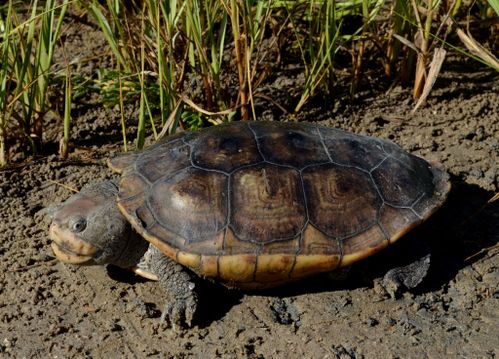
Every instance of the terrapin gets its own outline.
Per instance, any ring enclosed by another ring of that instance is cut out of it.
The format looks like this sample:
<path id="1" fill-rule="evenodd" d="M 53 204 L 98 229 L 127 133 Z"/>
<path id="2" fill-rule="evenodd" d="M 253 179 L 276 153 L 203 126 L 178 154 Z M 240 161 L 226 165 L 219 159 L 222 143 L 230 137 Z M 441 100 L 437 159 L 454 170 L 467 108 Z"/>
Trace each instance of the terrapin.
<path id="1" fill-rule="evenodd" d="M 446 199 L 450 186 L 446 172 L 386 140 L 358 135 L 313 124 L 244 121 L 211 127 L 195 132 L 186 132 L 163 139 L 141 152 L 129 153 L 110 159 L 109 166 L 122 177 L 118 180 L 87 185 L 55 210 L 50 230 L 53 251 L 61 261 L 76 264 L 110 264 L 133 269 L 137 274 L 160 281 L 168 296 L 168 302 L 163 315 L 174 325 L 190 325 L 198 303 L 193 274 L 220 281 L 230 288 L 255 289 L 272 287 L 350 265 L 387 247 L 430 216 Z M 415 285 L 426 275 L 426 270 L 415 279 L 410 277 L 406 282 Z"/>

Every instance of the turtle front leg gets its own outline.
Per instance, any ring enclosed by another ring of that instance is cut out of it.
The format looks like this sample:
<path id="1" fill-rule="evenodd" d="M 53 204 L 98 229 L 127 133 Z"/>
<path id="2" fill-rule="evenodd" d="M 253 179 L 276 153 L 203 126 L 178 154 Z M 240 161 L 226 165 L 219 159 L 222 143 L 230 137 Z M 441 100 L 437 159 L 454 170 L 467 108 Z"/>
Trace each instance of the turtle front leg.
<path id="1" fill-rule="evenodd" d="M 165 255 L 152 245 L 149 248 L 150 260 L 150 268 L 158 277 L 159 283 L 166 292 L 168 299 L 161 317 L 161 323 L 167 322 L 176 330 L 185 326 L 190 327 L 198 305 L 198 297 L 193 280 L 193 276 L 180 265 Z"/>

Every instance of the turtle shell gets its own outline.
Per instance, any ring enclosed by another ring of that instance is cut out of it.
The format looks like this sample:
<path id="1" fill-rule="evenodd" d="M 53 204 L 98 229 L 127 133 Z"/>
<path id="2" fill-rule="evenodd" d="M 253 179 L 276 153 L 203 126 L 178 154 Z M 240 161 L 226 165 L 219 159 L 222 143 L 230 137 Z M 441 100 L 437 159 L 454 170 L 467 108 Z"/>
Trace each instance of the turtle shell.
<path id="1" fill-rule="evenodd" d="M 249 288 L 269 287 L 348 265 L 381 250 L 430 216 L 444 201 L 450 188 L 447 173 L 423 160 L 408 153 L 389 141 L 357 135 L 336 129 L 309 124 L 266 122 L 235 122 L 163 139 L 144 151 L 117 157 L 110 161 L 110 167 L 122 175 L 117 204 L 137 232 L 172 258 L 202 276 L 216 278 L 230 286 Z"/>

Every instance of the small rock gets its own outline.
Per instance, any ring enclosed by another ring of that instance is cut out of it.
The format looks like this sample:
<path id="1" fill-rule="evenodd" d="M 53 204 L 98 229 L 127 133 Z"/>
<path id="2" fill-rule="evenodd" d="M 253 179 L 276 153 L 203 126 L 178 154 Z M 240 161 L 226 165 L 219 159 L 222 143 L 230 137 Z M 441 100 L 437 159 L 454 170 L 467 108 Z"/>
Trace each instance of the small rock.
<path id="1" fill-rule="evenodd" d="M 469 174 L 471 177 L 480 178 L 484 177 L 484 174 L 482 170 L 475 168 L 470 171 Z"/>
<path id="2" fill-rule="evenodd" d="M 115 319 L 114 321 L 110 323 L 109 331 L 114 332 L 122 331 L 124 328 L 119 324 L 119 319 Z"/>
<path id="3" fill-rule="evenodd" d="M 273 320 L 277 323 L 286 325 L 293 324 L 297 327 L 301 326 L 300 316 L 296 308 L 292 302 L 293 301 L 288 298 L 285 299 L 277 298 L 271 306 Z"/>
<path id="4" fill-rule="evenodd" d="M 433 137 L 437 137 L 442 135 L 443 131 L 440 129 L 433 129 L 431 134 Z"/>
<path id="5" fill-rule="evenodd" d="M 335 358 L 340 359 L 353 359 L 360 358 L 353 349 L 348 349 L 343 346 L 344 345 L 333 345 L 332 347 L 332 351 L 335 356 Z"/>
<path id="6" fill-rule="evenodd" d="M 476 134 L 475 139 L 477 141 L 481 141 L 485 139 L 486 137 L 486 135 L 485 130 L 483 126 L 479 126 L 476 130 Z"/>

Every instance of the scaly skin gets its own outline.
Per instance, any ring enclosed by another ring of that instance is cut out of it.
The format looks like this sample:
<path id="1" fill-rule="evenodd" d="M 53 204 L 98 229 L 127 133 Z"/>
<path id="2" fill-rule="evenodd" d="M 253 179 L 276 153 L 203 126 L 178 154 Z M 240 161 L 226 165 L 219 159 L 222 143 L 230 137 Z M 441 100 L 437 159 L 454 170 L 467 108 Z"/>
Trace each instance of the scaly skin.
<path id="1" fill-rule="evenodd" d="M 151 245 L 149 249 L 151 252 L 151 271 L 156 274 L 162 287 L 166 292 L 168 299 L 161 317 L 161 322 L 167 321 L 175 330 L 186 325 L 190 327 L 197 308 L 198 298 L 192 275 L 186 271 L 184 267 L 174 261 L 166 256 L 155 247 Z"/>
<path id="2" fill-rule="evenodd" d="M 382 285 L 386 291 L 387 291 L 391 298 L 396 299 L 398 298 L 401 292 L 416 288 L 423 280 L 427 275 L 430 265 L 431 254 L 428 252 L 427 254 L 413 262 L 405 266 L 394 268 L 388 271 L 384 276 L 382 281 Z"/>

